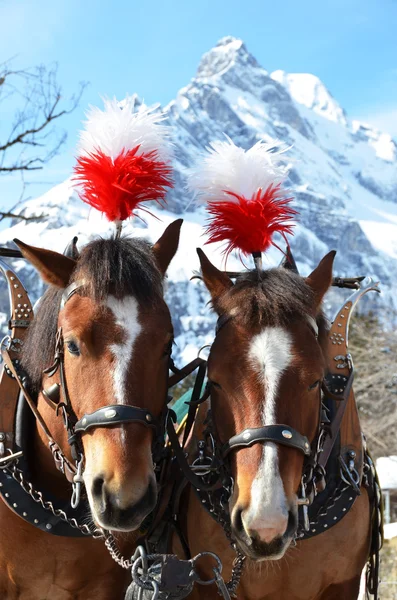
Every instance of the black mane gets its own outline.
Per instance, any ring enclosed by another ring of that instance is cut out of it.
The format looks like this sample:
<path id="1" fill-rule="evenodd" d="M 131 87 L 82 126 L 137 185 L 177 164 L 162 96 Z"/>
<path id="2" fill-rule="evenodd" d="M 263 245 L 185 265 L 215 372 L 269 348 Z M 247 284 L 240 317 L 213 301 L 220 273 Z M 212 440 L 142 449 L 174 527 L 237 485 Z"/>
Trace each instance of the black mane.
<path id="1" fill-rule="evenodd" d="M 162 276 L 155 262 L 151 244 L 144 240 L 124 237 L 120 238 L 113 237 L 109 239 L 96 239 L 83 248 L 71 281 L 84 280 L 86 284 L 81 293 L 92 298 L 97 303 L 103 303 L 109 294 L 119 298 L 126 296 L 134 296 L 140 305 L 147 306 L 154 305 L 163 298 Z M 43 370 L 53 362 L 59 309 L 63 290 L 50 285 L 40 301 L 33 322 L 30 326 L 22 354 L 22 367 L 28 375 L 32 386 L 36 392 L 40 389 Z"/>

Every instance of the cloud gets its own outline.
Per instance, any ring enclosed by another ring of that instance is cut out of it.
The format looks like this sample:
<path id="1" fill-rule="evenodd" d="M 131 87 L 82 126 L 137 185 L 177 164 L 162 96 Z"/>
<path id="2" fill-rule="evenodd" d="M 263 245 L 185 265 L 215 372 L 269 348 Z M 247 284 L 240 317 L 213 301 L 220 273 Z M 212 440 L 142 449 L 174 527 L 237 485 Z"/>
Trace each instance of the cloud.
<path id="1" fill-rule="evenodd" d="M 370 107 L 366 110 L 362 110 L 356 118 L 360 121 L 366 123 L 375 127 L 383 132 L 388 133 L 397 139 L 397 104 L 393 105 L 387 105 Z"/>

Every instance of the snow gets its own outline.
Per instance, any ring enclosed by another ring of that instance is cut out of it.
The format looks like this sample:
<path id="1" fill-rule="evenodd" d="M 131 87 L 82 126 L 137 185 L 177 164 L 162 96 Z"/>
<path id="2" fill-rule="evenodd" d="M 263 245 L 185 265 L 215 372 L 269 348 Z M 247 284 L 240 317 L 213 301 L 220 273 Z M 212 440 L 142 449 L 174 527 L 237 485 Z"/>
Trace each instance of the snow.
<path id="1" fill-rule="evenodd" d="M 365 310 L 387 307 L 387 316 L 397 307 L 397 150 L 392 137 L 357 121 L 351 121 L 318 77 L 308 74 L 290 74 L 280 71 L 269 74 L 248 51 L 242 40 L 227 36 L 203 56 L 196 75 L 162 111 L 167 116 L 174 146 L 175 188 L 168 193 L 168 210 L 149 207 L 155 218 L 145 214 L 146 225 L 137 219 L 126 224 L 125 232 L 155 241 L 173 219 L 184 217 L 180 248 L 170 267 L 167 283 L 167 298 L 173 317 L 176 339 L 175 355 L 178 362 L 193 358 L 199 349 L 213 339 L 215 316 L 207 305 L 209 297 L 202 282 L 189 280 L 199 266 L 195 247 L 202 247 L 218 268 L 224 267 L 220 246 L 206 246 L 203 231 L 206 215 L 203 207 L 196 204 L 187 189 L 187 174 L 212 141 L 225 139 L 225 134 L 237 145 L 247 150 L 262 138 L 267 141 L 279 139 L 288 150 L 283 156 L 288 177 L 286 184 L 295 198 L 293 206 L 300 212 L 291 247 L 300 272 L 306 276 L 330 249 L 336 249 L 335 273 L 341 276 L 369 275 L 381 281 L 382 295 L 367 296 L 360 308 Z M 108 236 L 112 228 L 107 221 L 80 201 L 69 179 L 40 197 L 24 204 L 25 215 L 46 214 L 44 223 L 22 222 L 0 232 L 0 244 L 9 244 L 15 236 L 28 243 L 62 251 L 74 235 L 79 236 L 79 246 L 100 235 Z M 21 260 L 16 267 L 35 301 L 44 288 L 31 268 L 21 268 Z M 331 317 L 343 294 L 334 290 L 327 299 L 326 308 Z M 283 256 L 273 247 L 264 258 L 265 267 L 277 265 Z M 231 270 L 242 270 L 242 264 L 232 255 L 226 266 Z M 6 304 L 5 288 L 0 288 L 0 300 Z M 143 105 L 137 95 L 136 106 Z"/>
<path id="2" fill-rule="evenodd" d="M 384 538 L 387 540 L 397 537 L 397 523 L 391 523 L 384 525 Z"/>
<path id="3" fill-rule="evenodd" d="M 397 456 L 390 456 L 386 457 L 381 457 L 377 459 L 376 463 L 376 467 L 378 474 L 380 484 L 382 489 L 397 490 Z"/>
<path id="4" fill-rule="evenodd" d="M 340 106 L 334 99 L 319 78 L 312 74 L 306 73 L 298 73 L 288 74 L 281 70 L 277 70 L 270 74 L 272 78 L 280 83 L 289 90 L 292 97 L 299 103 L 304 105 L 308 108 L 313 110 L 331 121 L 345 125 L 347 121 L 343 110 Z"/>

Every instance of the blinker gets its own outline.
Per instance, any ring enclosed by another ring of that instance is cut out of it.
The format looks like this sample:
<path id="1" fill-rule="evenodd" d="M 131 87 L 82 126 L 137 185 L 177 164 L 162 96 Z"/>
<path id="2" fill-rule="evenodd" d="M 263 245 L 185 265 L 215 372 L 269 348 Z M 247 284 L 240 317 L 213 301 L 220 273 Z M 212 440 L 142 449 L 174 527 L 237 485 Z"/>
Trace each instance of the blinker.
<path id="1" fill-rule="evenodd" d="M 57 383 L 53 384 L 47 388 L 42 390 L 43 395 L 47 402 L 51 405 L 58 405 L 60 401 L 60 385 Z"/>

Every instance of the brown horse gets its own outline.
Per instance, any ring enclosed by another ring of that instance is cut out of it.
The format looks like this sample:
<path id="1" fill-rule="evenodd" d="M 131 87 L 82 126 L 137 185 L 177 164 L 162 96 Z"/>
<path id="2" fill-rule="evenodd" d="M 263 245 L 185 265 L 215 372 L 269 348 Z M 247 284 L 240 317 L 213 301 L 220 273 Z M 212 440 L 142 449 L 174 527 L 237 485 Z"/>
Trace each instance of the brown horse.
<path id="1" fill-rule="evenodd" d="M 319 421 L 326 420 L 321 411 L 321 387 L 329 368 L 333 369 L 329 344 L 335 349 L 321 311 L 322 300 L 331 283 L 334 253 L 329 253 L 307 279 L 283 268 L 266 271 L 257 270 L 238 277 L 234 286 L 228 275 L 213 266 L 199 250 L 203 279 L 210 293 L 213 307 L 219 316 L 217 333 L 209 354 L 208 371 L 211 398 L 200 407 L 189 449 L 190 461 L 198 457 L 203 433 L 213 439 L 231 478 L 228 498 L 202 494 L 198 498 L 195 490 L 189 488 L 186 514 L 181 516 L 192 557 L 202 551 L 214 551 L 224 564 L 223 575 L 226 581 L 232 577 L 232 567 L 236 554 L 230 542 L 234 542 L 244 567 L 237 591 L 238 600 L 352 600 L 358 597 L 361 573 L 368 556 L 371 532 L 369 495 L 362 484 L 360 495 L 353 494 L 354 482 L 342 483 L 349 508 L 340 508 L 344 518 L 333 526 L 325 521 L 310 524 L 306 539 L 300 540 L 299 514 L 307 500 L 303 496 L 302 475 L 308 460 L 307 449 L 318 445 Z M 339 455 L 354 457 L 352 471 L 359 476 L 358 487 L 362 481 L 363 445 L 354 396 L 350 391 L 338 436 Z M 190 597 L 214 600 L 219 597 L 215 584 L 208 587 L 196 586 Z M 204 578 L 211 579 L 213 563 L 202 564 Z M 327 486 L 332 486 L 332 472 L 326 474 Z M 320 494 L 323 486 L 318 475 L 317 490 Z M 219 509 L 223 501 L 226 507 L 219 519 Z M 330 519 L 340 520 L 330 512 Z"/>
<path id="2" fill-rule="evenodd" d="M 22 503 L 31 500 L 31 511 L 41 507 L 40 492 L 48 508 L 49 500 L 64 511 L 69 519 L 76 517 L 78 534 L 84 527 L 97 532 L 98 527 L 112 531 L 121 551 L 130 557 L 134 546 L 135 532 L 155 506 L 157 497 L 154 457 L 156 437 L 163 435 L 163 421 L 166 408 L 168 372 L 173 333 L 170 314 L 163 298 L 163 277 L 177 249 L 182 220 L 171 224 L 153 247 L 143 240 L 118 237 L 94 240 L 86 246 L 77 261 L 56 253 L 17 242 L 24 255 L 50 286 L 38 306 L 37 313 L 23 346 L 22 366 L 30 381 L 28 387 L 32 396 L 36 395 L 38 412 L 61 452 L 55 458 L 63 457 L 63 470 L 76 459 L 83 471 L 74 475 L 75 487 L 84 483 L 88 502 L 74 511 L 70 506 L 71 485 L 56 467 L 47 434 L 36 421 L 27 428 L 24 444 L 24 458 L 32 487 L 25 483 L 25 489 L 33 493 L 36 503 L 18 485 Z M 38 518 L 29 523 L 30 509 L 23 511 L 17 500 L 10 507 L 0 501 L 0 599 L 7 600 L 111 600 L 122 597 L 131 575 L 113 561 L 102 541 L 86 537 L 72 537 L 74 530 L 49 511 L 46 526 Z M 2 491 L 13 480 L 6 470 Z M 64 535 L 51 535 L 60 524 Z"/>

